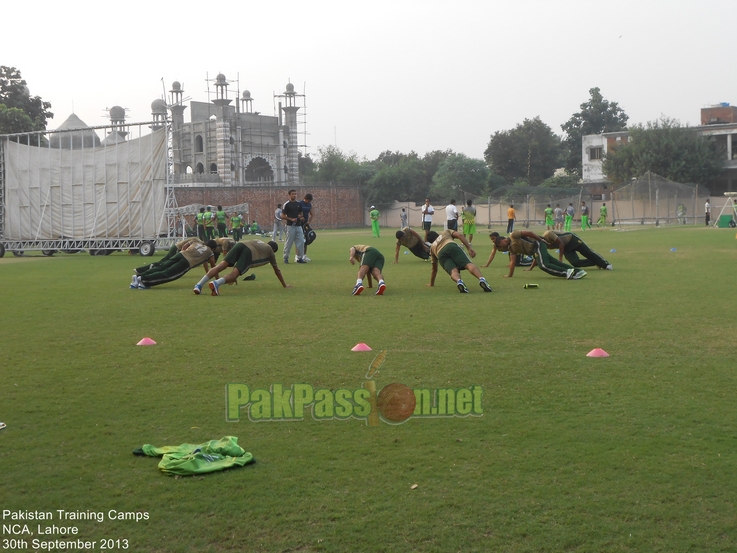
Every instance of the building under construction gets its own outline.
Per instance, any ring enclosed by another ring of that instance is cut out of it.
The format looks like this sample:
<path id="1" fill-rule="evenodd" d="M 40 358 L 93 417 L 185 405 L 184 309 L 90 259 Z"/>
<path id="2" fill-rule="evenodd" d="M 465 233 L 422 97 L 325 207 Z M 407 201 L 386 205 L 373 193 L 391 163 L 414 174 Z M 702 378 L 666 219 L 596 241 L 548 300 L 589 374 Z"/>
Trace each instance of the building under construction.
<path id="1" fill-rule="evenodd" d="M 296 93 L 293 83 L 287 83 L 285 92 L 274 96 L 276 115 L 269 116 L 253 111 L 251 94 L 247 89 L 233 102 L 228 96 L 229 82 L 223 74 L 218 74 L 214 82 L 214 100 L 207 102 L 191 101 L 187 107 L 184 102 L 184 90 L 178 81 L 172 84 L 169 107 L 161 102 L 161 116 L 165 117 L 167 106 L 171 112 L 173 182 L 174 186 L 263 186 L 296 187 L 299 183 L 299 148 L 304 146 L 306 133 L 304 129 L 305 95 Z M 184 112 L 189 107 L 189 123 L 184 121 Z"/>

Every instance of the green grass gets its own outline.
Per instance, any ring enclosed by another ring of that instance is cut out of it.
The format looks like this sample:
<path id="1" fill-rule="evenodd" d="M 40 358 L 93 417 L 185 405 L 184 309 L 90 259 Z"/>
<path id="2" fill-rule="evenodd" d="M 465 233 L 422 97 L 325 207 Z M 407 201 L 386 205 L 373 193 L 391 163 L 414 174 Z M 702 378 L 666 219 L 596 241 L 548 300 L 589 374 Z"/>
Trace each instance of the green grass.
<path id="1" fill-rule="evenodd" d="M 368 230 L 322 231 L 309 251 L 312 264 L 281 266 L 291 289 L 283 289 L 268 266 L 256 270 L 257 280 L 223 288 L 220 298 L 191 294 L 201 268 L 175 282 L 147 291 L 128 290 L 130 275 L 143 258 L 121 254 L 98 258 L 84 254 L 0 259 L 1 354 L 0 419 L 9 425 L 0 432 L 0 510 L 64 510 L 148 512 L 148 521 L 74 522 L 83 539 L 128 538 L 132 552 L 301 551 L 717 552 L 737 549 L 737 427 L 734 276 L 737 242 L 731 230 L 638 227 L 625 232 L 605 230 L 584 233 L 585 241 L 614 265 L 614 271 L 590 270 L 587 278 L 574 282 L 519 270 L 508 280 L 505 255 L 483 270 L 495 293 L 484 295 L 473 278 L 466 279 L 472 294 L 461 296 L 442 269 L 434 288 L 428 288 L 430 264 L 400 253 L 400 265 L 392 265 L 394 241 L 388 228 L 377 241 Z M 253 389 L 304 382 L 318 388 L 360 388 L 375 351 L 389 351 L 376 383 L 402 382 L 414 388 L 483 386 L 483 417 L 412 419 L 399 426 L 368 427 L 360 420 L 281 422 L 226 422 L 224 391 L 227 383 L 246 383 Z M 172 445 L 218 438 L 232 434 L 258 460 L 254 465 L 201 477 L 173 478 L 158 472 L 156 459 L 135 457 L 130 452 L 143 444 Z M 350 297 L 357 269 L 348 263 L 348 247 L 357 243 L 376 245 L 385 254 L 386 295 Z M 480 266 L 487 260 L 492 245 L 484 233 L 474 237 Z M 612 354 L 607 359 L 587 359 L 586 353 L 597 346 Z M 357 342 L 367 342 L 374 353 L 350 352 Z M 145 335 L 159 342 L 153 347 L 134 346 Z M 527 282 L 540 284 L 540 289 L 524 290 Z"/>

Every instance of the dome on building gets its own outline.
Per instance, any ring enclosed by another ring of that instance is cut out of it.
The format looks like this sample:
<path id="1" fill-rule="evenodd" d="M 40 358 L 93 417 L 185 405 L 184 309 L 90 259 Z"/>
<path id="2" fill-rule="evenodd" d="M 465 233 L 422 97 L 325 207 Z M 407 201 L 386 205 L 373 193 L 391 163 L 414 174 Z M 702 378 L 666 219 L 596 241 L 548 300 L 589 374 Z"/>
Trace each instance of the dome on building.
<path id="1" fill-rule="evenodd" d="M 223 85 L 223 84 L 227 85 L 227 81 L 225 75 L 221 73 L 217 75 L 216 79 L 216 83 L 219 85 Z"/>
<path id="2" fill-rule="evenodd" d="M 167 108 L 166 102 L 162 99 L 155 99 L 151 104 L 152 114 L 166 114 Z"/>
<path id="3" fill-rule="evenodd" d="M 62 131 L 75 131 L 71 132 L 52 133 L 49 139 L 50 147 L 60 149 L 73 149 L 92 148 L 100 145 L 100 139 L 94 131 L 75 114 L 72 114 L 56 129 Z"/>
<path id="4" fill-rule="evenodd" d="M 172 90 L 175 91 L 180 91 L 181 89 L 181 85 L 178 81 L 174 81 L 172 84 Z"/>
<path id="5" fill-rule="evenodd" d="M 250 91 L 246 90 L 244 90 L 242 94 L 242 99 L 245 100 L 252 100 Z"/>
<path id="6" fill-rule="evenodd" d="M 117 105 L 110 108 L 109 113 L 110 119 L 113 121 L 118 121 L 125 120 L 125 109 Z"/>
<path id="7" fill-rule="evenodd" d="M 292 83 L 288 83 L 286 86 L 286 93 L 289 94 L 293 94 L 294 92 L 294 86 Z"/>

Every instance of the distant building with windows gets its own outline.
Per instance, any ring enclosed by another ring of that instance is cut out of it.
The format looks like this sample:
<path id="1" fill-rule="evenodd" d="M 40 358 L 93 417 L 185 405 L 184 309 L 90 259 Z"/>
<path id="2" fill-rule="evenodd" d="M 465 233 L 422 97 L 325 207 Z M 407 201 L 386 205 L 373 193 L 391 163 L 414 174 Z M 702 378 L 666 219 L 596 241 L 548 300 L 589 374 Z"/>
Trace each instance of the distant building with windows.
<path id="1" fill-rule="evenodd" d="M 184 91 L 179 82 L 173 82 L 171 92 L 171 111 L 173 182 L 176 186 L 294 186 L 299 184 L 299 131 L 298 112 L 304 103 L 304 95 L 296 94 L 293 83 L 287 84 L 285 92 L 275 97 L 278 102 L 278 114 L 273 116 L 263 115 L 252 110 L 253 97 L 246 89 L 233 105 L 228 96 L 229 83 L 222 73 L 215 78 L 215 98 L 210 102 L 190 101 L 189 123 L 184 121 L 184 113 L 187 107 L 183 102 Z"/>
<path id="2" fill-rule="evenodd" d="M 713 137 L 722 148 L 725 153 L 724 170 L 722 174 L 709 183 L 698 183 L 707 185 L 712 194 L 721 194 L 725 192 L 737 191 L 737 106 L 731 106 L 726 102 L 701 109 L 701 124 L 691 128 L 702 135 Z M 629 142 L 629 131 L 619 131 L 584 136 L 582 142 L 582 179 L 584 183 L 594 183 L 607 181 L 607 177 L 603 170 L 603 160 L 608 152 L 614 149 L 620 144 Z"/>

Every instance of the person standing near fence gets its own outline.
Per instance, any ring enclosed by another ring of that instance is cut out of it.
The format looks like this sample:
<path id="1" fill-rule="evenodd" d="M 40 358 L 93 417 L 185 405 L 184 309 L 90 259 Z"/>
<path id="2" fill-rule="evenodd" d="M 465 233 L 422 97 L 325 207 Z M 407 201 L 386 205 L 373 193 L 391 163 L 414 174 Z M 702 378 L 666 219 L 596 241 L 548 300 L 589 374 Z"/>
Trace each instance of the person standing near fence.
<path id="1" fill-rule="evenodd" d="M 514 208 L 514 205 L 510 205 L 508 209 L 508 217 L 507 234 L 511 234 L 514 230 L 514 224 L 516 220 L 516 212 Z"/>
<path id="2" fill-rule="evenodd" d="M 564 230 L 567 232 L 570 232 L 574 215 L 575 214 L 575 210 L 572 203 L 569 203 L 569 205 L 566 209 L 565 216 Z"/>
<path id="3" fill-rule="evenodd" d="M 459 213 L 457 208 L 455 204 L 457 200 L 451 199 L 449 204 L 446 207 L 446 228 L 452 230 L 458 230 L 458 223 Z"/>
<path id="4" fill-rule="evenodd" d="M 600 216 L 598 221 L 597 222 L 597 226 L 604 227 L 606 226 L 607 216 L 608 214 L 606 204 L 604 202 L 600 208 Z"/>
<path id="5" fill-rule="evenodd" d="M 242 236 L 241 225 L 242 227 L 242 219 L 237 213 L 233 213 L 233 214 L 230 218 L 232 236 L 234 241 L 237 242 L 241 240 Z"/>
<path id="6" fill-rule="evenodd" d="M 295 188 L 288 191 L 289 197 L 289 201 L 284 204 L 281 215 L 287 226 L 287 240 L 284 247 L 283 256 L 284 263 L 288 264 L 292 245 L 295 244 L 297 255 L 297 263 L 307 263 L 304 259 L 304 233 L 302 228 L 302 224 L 304 220 L 302 213 L 301 204 L 296 200 L 297 194 Z"/>
<path id="7" fill-rule="evenodd" d="M 430 202 L 429 198 L 426 198 L 422 210 L 422 226 L 425 233 L 425 240 L 427 241 L 428 237 L 428 233 L 430 232 L 432 224 L 432 220 L 434 212 L 434 209 Z"/>
<path id="8" fill-rule="evenodd" d="M 677 211 L 676 215 L 677 215 L 678 224 L 682 224 L 685 225 L 686 223 L 686 208 L 684 204 L 683 203 L 679 203 L 677 207 Z"/>
<path id="9" fill-rule="evenodd" d="M 372 237 L 376 238 L 380 237 L 379 222 L 379 218 L 380 214 L 373 204 L 370 208 L 370 216 L 372 228 Z"/>
<path id="10" fill-rule="evenodd" d="M 203 206 L 199 211 L 195 218 L 197 230 L 197 235 L 200 240 L 203 241 L 205 240 L 205 228 L 204 219 L 205 209 Z"/>
<path id="11" fill-rule="evenodd" d="M 400 214 L 400 228 L 403 228 L 408 227 L 408 215 L 405 208 L 402 208 Z"/>
<path id="12" fill-rule="evenodd" d="M 215 215 L 217 222 L 217 232 L 219 237 L 228 237 L 227 228 L 227 219 L 229 218 L 223 209 L 221 205 L 218 205 Z"/>
<path id="13" fill-rule="evenodd" d="M 554 230 L 554 225 L 553 210 L 550 204 L 546 204 L 548 205 L 544 211 L 545 215 L 546 230 Z"/>
<path id="14" fill-rule="evenodd" d="M 475 218 L 477 211 L 470 198 L 466 203 L 468 204 L 464 207 L 462 212 L 463 230 L 463 236 L 468 238 L 469 243 L 472 243 L 473 237 L 476 232 Z"/>
<path id="15" fill-rule="evenodd" d="M 284 231 L 284 222 L 282 219 L 282 204 L 278 203 L 274 215 L 274 222 L 272 236 L 272 240 L 277 240 L 277 234 L 279 241 L 283 241 Z"/>
<path id="16" fill-rule="evenodd" d="M 710 221 L 711 207 L 710 203 L 710 199 L 708 198 L 705 203 L 705 225 L 709 227 Z"/>
<path id="17" fill-rule="evenodd" d="M 214 239 L 215 225 L 215 215 L 212 211 L 212 206 L 208 206 L 204 214 L 204 218 L 205 234 L 207 240 L 210 240 Z"/>
<path id="18" fill-rule="evenodd" d="M 555 230 L 563 230 L 563 211 L 559 204 L 556 204 L 556 208 L 554 210 Z"/>
<path id="19" fill-rule="evenodd" d="M 585 201 L 581 201 L 581 220 L 582 230 L 584 231 L 591 228 L 591 224 L 589 220 L 590 208 L 586 205 Z"/>

